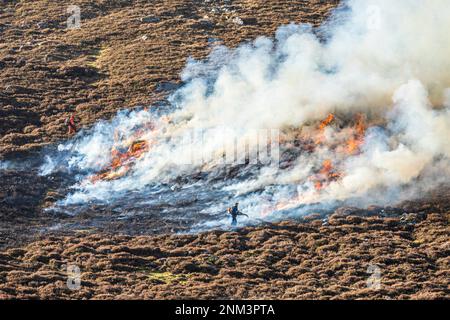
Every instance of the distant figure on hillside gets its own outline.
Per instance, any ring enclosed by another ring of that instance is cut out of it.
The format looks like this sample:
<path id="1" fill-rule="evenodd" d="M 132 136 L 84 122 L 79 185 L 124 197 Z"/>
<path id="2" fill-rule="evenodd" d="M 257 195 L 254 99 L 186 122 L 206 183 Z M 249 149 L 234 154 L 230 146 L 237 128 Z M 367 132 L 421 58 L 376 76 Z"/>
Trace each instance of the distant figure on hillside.
<path id="1" fill-rule="evenodd" d="M 75 134 L 77 130 L 75 122 L 75 113 L 76 112 L 72 113 L 70 117 L 66 119 L 66 124 L 68 127 L 68 134 L 71 135 Z"/>
<path id="2" fill-rule="evenodd" d="M 239 204 L 240 203 L 235 203 L 235 205 L 227 210 L 229 214 L 230 214 L 232 218 L 232 222 L 231 224 L 232 226 L 236 226 L 237 224 L 237 216 L 247 216 L 248 218 L 248 215 L 241 212 L 240 212 L 238 208 Z"/>

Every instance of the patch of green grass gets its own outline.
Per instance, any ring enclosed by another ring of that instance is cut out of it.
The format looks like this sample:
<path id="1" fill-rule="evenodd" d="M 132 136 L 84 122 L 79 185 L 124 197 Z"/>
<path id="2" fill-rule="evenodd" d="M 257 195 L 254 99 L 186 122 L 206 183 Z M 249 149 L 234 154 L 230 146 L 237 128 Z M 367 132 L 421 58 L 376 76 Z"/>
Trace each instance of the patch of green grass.
<path id="1" fill-rule="evenodd" d="M 183 285 L 187 283 L 187 276 L 183 275 L 174 274 L 170 272 L 150 272 L 148 276 L 149 280 L 153 280 L 167 284 L 170 284 L 176 282 Z"/>
<path id="2" fill-rule="evenodd" d="M 214 255 L 210 255 L 206 260 L 208 264 L 209 263 L 215 265 L 217 263 L 218 259 L 218 257 Z"/>
<path id="3" fill-rule="evenodd" d="M 99 63 L 99 61 L 102 57 L 109 49 L 105 47 L 103 47 L 100 49 L 95 51 L 95 53 L 88 58 L 87 66 L 98 69 L 100 68 Z"/>

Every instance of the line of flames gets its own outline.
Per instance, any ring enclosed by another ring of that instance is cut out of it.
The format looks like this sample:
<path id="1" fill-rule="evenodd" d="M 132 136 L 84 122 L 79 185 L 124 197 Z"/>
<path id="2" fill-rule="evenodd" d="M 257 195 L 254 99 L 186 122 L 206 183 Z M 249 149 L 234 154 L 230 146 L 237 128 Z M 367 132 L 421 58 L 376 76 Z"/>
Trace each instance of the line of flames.
<path id="1" fill-rule="evenodd" d="M 265 207 L 260 214 L 264 217 L 273 212 L 291 209 L 297 207 L 303 203 L 307 203 L 312 199 L 316 199 L 319 194 L 326 189 L 329 184 L 334 181 L 339 181 L 344 175 L 335 165 L 332 159 L 325 159 L 322 163 L 321 167 L 307 180 L 313 184 L 314 188 L 308 191 L 303 194 L 299 193 L 292 197 L 279 200 L 274 204 Z M 354 156 L 360 153 L 363 144 L 367 126 L 365 115 L 359 113 L 355 115 L 354 126 L 350 128 L 350 137 L 344 143 L 344 148 L 341 148 L 344 154 L 344 158 Z M 326 138 L 324 133 L 327 127 L 333 124 L 336 118 L 334 114 L 329 114 L 324 120 L 320 122 L 315 131 L 313 140 L 316 145 L 306 145 L 305 151 L 313 153 L 316 147 L 326 144 Z"/>
<path id="2" fill-rule="evenodd" d="M 111 151 L 111 159 L 110 163 L 97 173 L 90 177 L 89 180 L 92 184 L 100 181 L 109 181 L 118 179 L 128 174 L 138 160 L 150 151 L 153 143 L 146 138 L 149 132 L 156 131 L 154 123 L 149 122 L 124 142 L 120 140 L 118 132 L 115 135 L 115 143 Z M 340 180 L 343 175 L 334 164 L 332 159 L 325 159 L 319 169 L 308 180 L 313 183 L 314 188 L 313 193 L 321 193 L 331 182 Z M 358 154 L 363 143 L 365 134 L 367 128 L 365 115 L 361 114 L 356 114 L 354 121 L 354 126 L 350 128 L 350 136 L 345 143 L 343 150 L 345 157 L 353 156 Z M 332 125 L 336 118 L 334 114 L 329 114 L 324 120 L 319 123 L 313 135 L 314 145 L 304 148 L 309 152 L 313 153 L 315 148 L 326 144 L 325 130 Z M 306 196 L 300 194 L 295 197 L 281 200 L 262 211 L 263 216 L 269 213 L 291 208 L 300 205 Z"/>

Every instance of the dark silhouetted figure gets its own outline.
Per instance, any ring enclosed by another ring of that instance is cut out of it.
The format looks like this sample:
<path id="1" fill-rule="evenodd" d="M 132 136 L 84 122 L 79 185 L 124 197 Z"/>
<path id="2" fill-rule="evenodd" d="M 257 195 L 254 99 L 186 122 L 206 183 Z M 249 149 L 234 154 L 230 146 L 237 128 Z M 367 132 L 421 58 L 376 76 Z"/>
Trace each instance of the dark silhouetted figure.
<path id="1" fill-rule="evenodd" d="M 234 207 L 228 208 L 228 213 L 231 215 L 232 219 L 231 225 L 234 226 L 238 225 L 237 224 L 237 216 L 247 216 L 248 218 L 248 215 L 241 212 L 240 212 L 238 208 L 239 204 L 240 203 L 235 203 Z"/>

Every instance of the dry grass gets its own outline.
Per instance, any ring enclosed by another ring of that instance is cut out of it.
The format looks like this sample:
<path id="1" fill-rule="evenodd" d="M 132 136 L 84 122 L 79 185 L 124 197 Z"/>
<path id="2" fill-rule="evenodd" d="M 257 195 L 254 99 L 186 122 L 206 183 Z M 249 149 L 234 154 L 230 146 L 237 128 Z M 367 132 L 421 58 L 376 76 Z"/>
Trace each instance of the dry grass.
<path id="1" fill-rule="evenodd" d="M 216 299 L 221 298 L 276 299 L 423 299 L 450 298 L 448 283 L 450 268 L 448 236 L 448 214 L 431 213 L 421 218 L 406 223 L 397 218 L 346 216 L 337 213 L 332 216 L 330 224 L 324 227 L 320 219 L 304 223 L 284 222 L 268 227 L 248 227 L 235 232 L 214 231 L 196 235 L 124 236 L 105 234 L 83 234 L 68 236 L 49 236 L 18 248 L 3 249 L 0 253 L 0 298 L 18 298 L 69 299 L 73 298 L 116 299 L 172 299 L 187 298 Z M 66 264 L 77 264 L 81 269 L 82 288 L 76 292 L 67 289 L 65 268 Z M 368 270 L 369 265 L 379 266 L 381 273 L 381 286 L 379 290 L 367 288 Z"/>
<path id="2" fill-rule="evenodd" d="M 210 51 L 213 45 L 209 40 L 218 39 L 223 44 L 233 47 L 262 35 L 272 36 L 278 26 L 291 22 L 320 24 L 337 1 L 230 1 L 228 5 L 221 1 L 200 2 L 195 0 L 119 1 L 76 1 L 81 8 L 82 20 L 81 29 L 67 30 L 65 8 L 73 3 L 69 1 L 39 1 L 6 2 L 0 10 L 0 117 L 0 157 L 40 148 L 44 144 L 67 138 L 64 122 L 69 113 L 77 109 L 80 126 L 88 126 L 100 119 L 112 117 L 118 109 L 151 104 L 165 97 L 168 93 L 157 89 L 158 84 L 165 82 L 180 82 L 179 75 L 189 57 L 204 58 Z M 245 23 L 240 25 L 233 22 L 237 16 Z"/>

